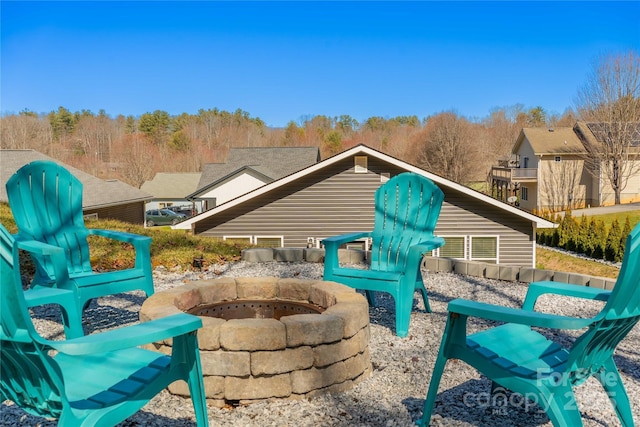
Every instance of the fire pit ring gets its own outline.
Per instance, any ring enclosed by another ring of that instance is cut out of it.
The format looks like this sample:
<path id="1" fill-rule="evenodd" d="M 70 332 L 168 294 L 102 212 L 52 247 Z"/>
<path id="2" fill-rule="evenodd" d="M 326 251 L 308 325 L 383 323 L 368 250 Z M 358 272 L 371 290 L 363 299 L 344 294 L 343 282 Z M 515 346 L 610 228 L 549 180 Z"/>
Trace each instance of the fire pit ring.
<path id="1" fill-rule="evenodd" d="M 369 352 L 369 313 L 366 298 L 351 288 L 334 282 L 272 277 L 247 277 L 243 278 L 224 278 L 196 281 L 165 291 L 155 293 L 143 303 L 140 313 L 140 321 L 146 321 L 181 312 L 188 312 L 199 316 L 204 323 L 198 334 L 206 395 L 209 402 L 217 406 L 244 404 L 271 398 L 302 398 L 325 392 L 340 392 L 350 389 L 370 375 L 372 371 Z M 169 387 L 170 393 L 187 396 L 189 392 L 185 382 L 176 382 Z M 167 340 L 147 346 L 167 354 L 171 352 L 171 341 Z"/>

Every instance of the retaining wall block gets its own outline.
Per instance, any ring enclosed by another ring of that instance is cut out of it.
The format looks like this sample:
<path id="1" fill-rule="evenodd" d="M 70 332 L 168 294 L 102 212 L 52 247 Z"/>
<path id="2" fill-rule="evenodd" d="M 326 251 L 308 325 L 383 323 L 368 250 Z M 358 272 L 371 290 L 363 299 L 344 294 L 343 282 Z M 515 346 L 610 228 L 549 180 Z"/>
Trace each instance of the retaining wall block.
<path id="1" fill-rule="evenodd" d="M 302 345 L 309 345 L 313 346 L 323 343 L 339 341 L 343 338 L 344 321 L 341 317 L 329 314 L 300 314 L 298 315 L 283 316 L 280 320 L 286 327 L 287 347 L 296 347 Z"/>
<path id="2" fill-rule="evenodd" d="M 265 399 L 273 397 L 288 397 L 292 391 L 290 373 L 270 376 L 241 378 L 235 377 L 226 377 L 224 389 L 225 398 L 229 400 L 258 399 Z"/>
<path id="3" fill-rule="evenodd" d="M 236 282 L 234 278 L 223 277 L 223 278 L 204 280 L 200 282 L 200 286 L 198 288 L 202 302 L 214 303 L 218 302 L 234 300 L 238 298 L 236 286 Z"/>
<path id="4" fill-rule="evenodd" d="M 246 377 L 251 374 L 251 359 L 250 352 L 246 351 L 227 351 L 220 350 L 214 351 L 201 352 L 201 360 L 203 376 L 229 376 Z"/>
<path id="5" fill-rule="evenodd" d="M 319 263 L 323 263 L 325 255 L 325 250 L 320 248 L 304 248 L 304 258 L 306 262 Z"/>
<path id="6" fill-rule="evenodd" d="M 368 349 L 366 347 L 365 351 L 356 355 L 355 356 L 344 361 L 347 373 L 348 379 L 354 379 L 366 372 L 370 370 L 372 366 Z"/>
<path id="7" fill-rule="evenodd" d="M 570 273 L 568 283 L 585 286 L 587 286 L 589 282 L 590 278 L 591 277 L 583 274 L 574 273 Z M 554 276 L 554 281 L 555 279 L 555 274 Z"/>
<path id="8" fill-rule="evenodd" d="M 509 281 L 518 281 L 520 273 L 520 267 L 514 266 L 505 265 L 501 265 L 499 268 L 499 279 Z"/>
<path id="9" fill-rule="evenodd" d="M 311 287 L 314 281 L 310 280 L 304 280 L 288 278 L 280 278 L 277 283 L 277 298 L 282 299 L 292 300 L 309 301 Z"/>
<path id="10" fill-rule="evenodd" d="M 197 331 L 197 336 L 199 348 L 202 350 L 218 350 L 220 347 L 220 327 L 226 322 L 224 319 L 207 316 L 199 316 L 203 323 L 203 327 Z"/>
<path id="11" fill-rule="evenodd" d="M 369 324 L 369 309 L 368 304 L 356 303 L 340 303 L 330 307 L 325 310 L 324 314 L 331 314 L 341 317 L 344 321 L 344 330 L 343 337 L 347 338 L 351 337 L 357 333 L 362 329 Z"/>
<path id="12" fill-rule="evenodd" d="M 275 261 L 282 262 L 302 262 L 304 258 L 303 253 L 303 248 L 274 248 L 274 257 Z"/>
<path id="13" fill-rule="evenodd" d="M 489 279 L 499 280 L 500 278 L 500 266 L 496 264 L 486 264 L 485 269 L 485 277 Z"/>
<path id="14" fill-rule="evenodd" d="M 357 264 L 365 262 L 366 256 L 365 251 L 361 250 L 353 249 L 338 249 L 338 257 L 339 263 L 352 264 Z"/>
<path id="15" fill-rule="evenodd" d="M 554 274 L 555 272 L 551 270 L 534 269 L 534 281 L 553 281 Z"/>
<path id="16" fill-rule="evenodd" d="M 530 283 L 535 281 L 535 277 L 534 277 L 536 269 L 531 267 L 521 267 L 520 269 L 519 276 L 518 280 L 521 282 Z"/>
<path id="17" fill-rule="evenodd" d="M 257 351 L 262 350 L 266 351 L 284 349 L 286 346 L 286 329 L 283 323 L 275 319 L 232 319 L 225 322 L 220 328 L 220 344 L 222 348 L 232 351 Z"/>
<path id="18" fill-rule="evenodd" d="M 244 277 L 235 279 L 238 299 L 275 299 L 277 291 L 277 284 L 278 278 L 274 277 Z"/>
<path id="19" fill-rule="evenodd" d="M 553 277 L 554 277 L 553 281 L 564 283 L 569 283 L 570 277 L 570 273 L 566 272 L 555 272 Z"/>
<path id="20" fill-rule="evenodd" d="M 354 357 L 364 351 L 367 347 L 369 342 L 368 335 L 364 328 L 352 337 L 333 344 L 318 345 L 314 349 L 314 367 L 322 367 Z M 349 368 L 347 372 L 351 372 Z"/>
<path id="21" fill-rule="evenodd" d="M 291 372 L 291 392 L 298 394 L 304 394 L 316 389 L 320 389 L 333 384 L 344 382 L 347 378 L 346 367 L 342 361 L 324 368 L 312 368 L 307 370 Z"/>
<path id="22" fill-rule="evenodd" d="M 314 351 L 312 347 L 308 346 L 302 346 L 295 348 L 289 348 L 279 351 L 259 351 L 251 353 L 251 374 L 255 376 L 280 374 L 298 370 L 307 369 L 312 367 L 314 363 Z"/>
<path id="23" fill-rule="evenodd" d="M 612 290 L 616 283 L 616 279 L 609 278 L 603 277 L 591 277 L 589 281 L 588 286 L 601 289 L 608 290 Z"/>
<path id="24" fill-rule="evenodd" d="M 269 248 L 250 248 L 242 251 L 242 260 L 249 262 L 269 262 L 274 261 L 274 254 L 273 249 Z"/>

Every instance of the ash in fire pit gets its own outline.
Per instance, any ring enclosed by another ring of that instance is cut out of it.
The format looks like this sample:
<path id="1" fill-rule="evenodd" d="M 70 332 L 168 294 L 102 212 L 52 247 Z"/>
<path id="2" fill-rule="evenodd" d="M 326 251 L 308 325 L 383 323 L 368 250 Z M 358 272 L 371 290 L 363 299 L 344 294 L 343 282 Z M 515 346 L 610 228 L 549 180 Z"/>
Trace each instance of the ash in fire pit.
<path id="1" fill-rule="evenodd" d="M 332 282 L 284 278 L 263 277 L 259 278 L 222 278 L 192 282 L 170 290 L 156 293 L 145 301 L 140 312 L 141 321 L 152 320 L 182 311 L 200 316 L 204 327 L 197 331 L 206 392 L 209 401 L 218 406 L 238 403 L 243 404 L 270 398 L 301 398 L 328 391 L 337 392 L 348 390 L 371 374 L 369 350 L 369 313 L 366 298 L 351 288 Z M 185 382 L 176 382 L 168 388 L 174 394 L 189 395 Z M 152 347 L 164 353 L 171 352 L 170 342 L 155 343 Z"/>

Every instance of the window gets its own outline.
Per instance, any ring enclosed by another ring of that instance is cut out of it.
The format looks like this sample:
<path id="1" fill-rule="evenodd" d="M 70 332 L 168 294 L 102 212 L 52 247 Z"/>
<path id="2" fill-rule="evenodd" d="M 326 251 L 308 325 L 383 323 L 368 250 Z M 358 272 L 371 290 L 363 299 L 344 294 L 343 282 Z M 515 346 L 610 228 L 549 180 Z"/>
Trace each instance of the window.
<path id="1" fill-rule="evenodd" d="M 521 186 L 521 200 L 528 200 L 528 188 L 523 186 L 522 188 Z"/>
<path id="2" fill-rule="evenodd" d="M 445 236 L 441 236 L 445 239 L 445 245 L 438 249 L 438 256 L 441 257 L 462 259 L 466 259 L 465 246 L 465 236 L 453 236 L 449 237 Z"/>
<path id="3" fill-rule="evenodd" d="M 471 236 L 471 249 L 470 260 L 475 260 L 493 263 L 498 263 L 498 236 Z"/>
<path id="4" fill-rule="evenodd" d="M 254 244 L 260 247 L 279 248 L 284 247 L 283 236 L 254 236 Z"/>
<path id="5" fill-rule="evenodd" d="M 249 244 L 253 244 L 260 247 L 264 247 L 275 248 L 284 247 L 284 236 L 236 236 L 230 235 L 232 236 L 223 236 L 223 240 L 229 242 L 236 243 Z"/>
<path id="6" fill-rule="evenodd" d="M 355 173 L 367 173 L 368 171 L 368 157 L 366 156 L 354 156 L 355 169 L 354 170 Z"/>
<path id="7" fill-rule="evenodd" d="M 252 236 L 223 236 L 223 240 L 226 241 L 233 243 L 245 243 L 252 244 Z"/>
<path id="8" fill-rule="evenodd" d="M 528 168 L 529 162 L 529 158 L 526 156 L 524 156 L 523 159 L 523 168 Z"/>
<path id="9" fill-rule="evenodd" d="M 561 156 L 555 156 L 554 159 L 555 162 L 561 162 L 562 159 Z"/>

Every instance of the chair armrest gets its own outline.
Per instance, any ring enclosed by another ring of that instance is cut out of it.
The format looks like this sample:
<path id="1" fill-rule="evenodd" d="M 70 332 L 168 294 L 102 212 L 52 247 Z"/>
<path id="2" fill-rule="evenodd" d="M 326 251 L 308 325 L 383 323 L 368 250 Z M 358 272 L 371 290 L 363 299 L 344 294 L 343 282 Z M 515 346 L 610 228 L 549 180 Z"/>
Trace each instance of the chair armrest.
<path id="1" fill-rule="evenodd" d="M 329 237 L 322 240 L 322 242 L 326 247 L 327 244 L 334 245 L 340 245 L 346 243 L 365 237 L 370 237 L 371 232 L 355 232 L 351 233 Z"/>
<path id="2" fill-rule="evenodd" d="M 420 268 L 421 263 L 425 253 L 438 248 L 444 245 L 445 241 L 442 237 L 433 236 L 433 238 L 419 243 L 410 247 L 406 265 L 407 266 L 406 270 L 411 272 L 416 271 Z"/>
<path id="3" fill-rule="evenodd" d="M 581 329 L 587 326 L 593 322 L 592 318 L 587 319 L 571 317 L 545 313 L 541 313 L 518 308 L 512 308 L 479 302 L 461 299 L 455 299 L 448 304 L 448 310 L 451 314 L 455 313 L 466 316 L 471 316 L 494 321 L 519 324 L 544 328 L 563 329 Z"/>
<path id="4" fill-rule="evenodd" d="M 45 256 L 49 257 L 54 271 L 56 281 L 60 287 L 66 287 L 62 284 L 69 282 L 69 277 L 64 249 L 45 243 L 34 240 L 29 240 L 19 236 L 15 236 L 15 246 L 19 249 L 40 256 Z"/>
<path id="5" fill-rule="evenodd" d="M 135 347 L 145 344 L 159 341 L 192 332 L 202 327 L 202 320 L 196 316 L 183 313 L 179 313 L 159 319 L 90 335 L 63 341 L 51 341 L 37 336 L 39 342 L 65 354 L 74 355 L 82 355 L 107 352 Z"/>
<path id="6" fill-rule="evenodd" d="M 323 239 L 322 243 L 325 247 L 325 273 L 327 268 L 331 269 L 331 270 L 339 267 L 338 249 L 339 249 L 340 245 L 365 237 L 370 237 L 372 232 L 353 232 L 355 233 L 350 233 L 331 237 Z"/>
<path id="7" fill-rule="evenodd" d="M 136 234 L 112 230 L 98 229 L 87 229 L 91 235 L 95 235 L 123 242 L 131 244 L 133 246 L 135 253 L 135 267 L 144 270 L 151 271 L 150 250 L 152 240 L 150 237 Z"/>
<path id="8" fill-rule="evenodd" d="M 148 243 L 150 244 L 152 239 L 150 237 L 131 233 L 112 230 L 100 229 L 96 229 L 88 228 L 89 234 L 96 235 L 132 244 L 132 245 Z"/>
<path id="9" fill-rule="evenodd" d="M 522 308 L 528 310 L 533 310 L 538 297 L 544 294 L 552 294 L 587 299 L 603 301 L 607 301 L 611 293 L 611 291 L 579 285 L 563 283 L 564 282 L 543 281 L 539 282 L 533 282 L 529 284 L 526 296 Z"/>

